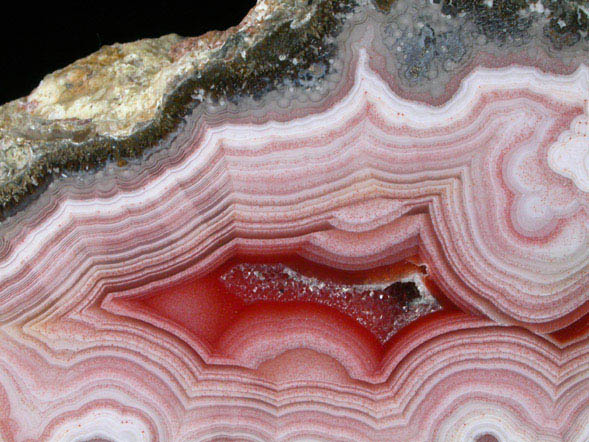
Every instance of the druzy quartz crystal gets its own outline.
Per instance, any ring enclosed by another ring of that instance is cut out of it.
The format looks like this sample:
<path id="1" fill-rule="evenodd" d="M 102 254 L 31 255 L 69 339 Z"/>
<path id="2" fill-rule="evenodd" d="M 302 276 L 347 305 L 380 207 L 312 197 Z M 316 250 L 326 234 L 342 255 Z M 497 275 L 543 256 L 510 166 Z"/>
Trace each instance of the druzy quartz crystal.
<path id="1" fill-rule="evenodd" d="M 29 96 L 0 106 L 0 437 L 1 441 L 194 441 L 198 440 L 501 441 L 588 441 L 589 433 L 589 5 L 583 0 L 311 0 L 260 0 L 237 27 L 188 38 L 175 35 L 108 46 L 46 77 Z"/>

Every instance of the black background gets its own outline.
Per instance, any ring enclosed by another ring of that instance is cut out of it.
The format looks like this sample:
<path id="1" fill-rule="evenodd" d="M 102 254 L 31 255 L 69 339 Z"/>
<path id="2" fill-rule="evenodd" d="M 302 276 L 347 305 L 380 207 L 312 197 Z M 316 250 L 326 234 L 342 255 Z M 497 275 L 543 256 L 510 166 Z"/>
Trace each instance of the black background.
<path id="1" fill-rule="evenodd" d="M 98 50 L 101 46 L 176 33 L 183 36 L 197 36 L 213 29 L 222 30 L 238 24 L 255 4 L 255 0 L 240 0 L 233 2 L 218 0 L 213 2 L 200 0 L 178 3 L 159 1 L 145 2 L 139 6 L 123 0 L 116 2 L 86 0 L 75 3 L 54 1 L 38 3 L 22 1 L 10 3 L 9 13 L 4 4 L 0 13 L 3 22 L 0 29 L 0 104 L 27 95 L 37 86 L 44 76 Z"/>

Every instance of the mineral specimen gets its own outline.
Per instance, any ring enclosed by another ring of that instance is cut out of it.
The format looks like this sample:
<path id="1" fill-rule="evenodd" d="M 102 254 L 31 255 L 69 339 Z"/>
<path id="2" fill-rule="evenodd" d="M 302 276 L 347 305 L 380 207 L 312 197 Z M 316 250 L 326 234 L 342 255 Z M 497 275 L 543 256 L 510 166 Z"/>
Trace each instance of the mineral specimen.
<path id="1" fill-rule="evenodd" d="M 585 441 L 589 439 L 589 44 L 587 29 L 588 6 L 585 1 L 523 0 L 379 0 L 261 0 L 238 27 L 193 38 L 170 36 L 107 47 L 47 77 L 29 96 L 0 107 L 0 196 L 4 216 L 0 230 L 0 439 L 10 441 L 365 440 Z"/>

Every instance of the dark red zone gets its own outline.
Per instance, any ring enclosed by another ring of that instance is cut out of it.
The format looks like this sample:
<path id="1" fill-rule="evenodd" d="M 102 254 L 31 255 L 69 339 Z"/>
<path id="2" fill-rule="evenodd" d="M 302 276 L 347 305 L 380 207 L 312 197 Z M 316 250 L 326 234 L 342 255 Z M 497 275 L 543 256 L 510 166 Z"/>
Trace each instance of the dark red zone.
<path id="1" fill-rule="evenodd" d="M 561 344 L 566 344 L 589 335 L 589 314 L 586 314 L 576 321 L 567 327 L 557 331 L 550 334 L 552 337 L 554 339 Z"/>
<path id="2" fill-rule="evenodd" d="M 274 312 L 278 315 L 284 315 L 288 312 L 308 312 L 312 310 L 322 317 L 330 317 L 339 324 L 343 324 L 359 336 L 363 336 L 382 352 L 406 330 L 402 329 L 393 338 L 384 343 L 373 333 L 355 319 L 328 305 L 304 301 L 292 301 L 284 302 L 267 300 L 252 302 L 247 302 L 241 297 L 230 291 L 221 277 L 240 264 L 282 264 L 304 276 L 333 284 L 356 285 L 394 282 L 403 277 L 416 272 L 420 273 L 429 291 L 437 300 L 444 311 L 457 309 L 427 276 L 425 266 L 413 263 L 417 260 L 404 260 L 395 264 L 366 270 L 346 271 L 314 263 L 299 257 L 290 256 L 264 257 L 243 256 L 231 259 L 204 277 L 192 279 L 145 295 L 132 301 L 134 310 L 144 312 L 172 323 L 202 341 L 215 354 L 224 333 L 235 324 L 243 321 L 246 317 Z M 415 287 L 407 286 L 408 294 L 399 293 L 399 287 L 394 287 L 400 300 L 414 297 Z M 431 317 L 437 317 L 439 312 L 424 315 L 405 329 L 410 329 Z M 366 308 L 377 308 L 373 300 Z M 386 320 L 395 321 L 394 316 Z"/>

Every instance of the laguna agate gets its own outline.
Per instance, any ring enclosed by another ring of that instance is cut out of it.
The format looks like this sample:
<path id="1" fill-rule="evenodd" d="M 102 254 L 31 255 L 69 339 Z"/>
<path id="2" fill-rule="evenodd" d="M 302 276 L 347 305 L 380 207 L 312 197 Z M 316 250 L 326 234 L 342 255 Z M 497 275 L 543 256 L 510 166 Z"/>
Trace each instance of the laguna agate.
<path id="1" fill-rule="evenodd" d="M 150 441 L 227 440 L 362 440 L 583 441 L 589 439 L 589 149 L 589 66 L 586 6 L 581 2 L 522 1 L 468 2 L 284 2 L 261 0 L 238 27 L 199 38 L 166 37 L 107 48 L 47 77 L 31 95 L 1 108 L 2 182 L 6 217 L 0 226 L 0 430 L 2 440 Z M 83 71 L 95 78 L 66 88 Z M 129 85 L 129 71 L 141 80 Z"/>

